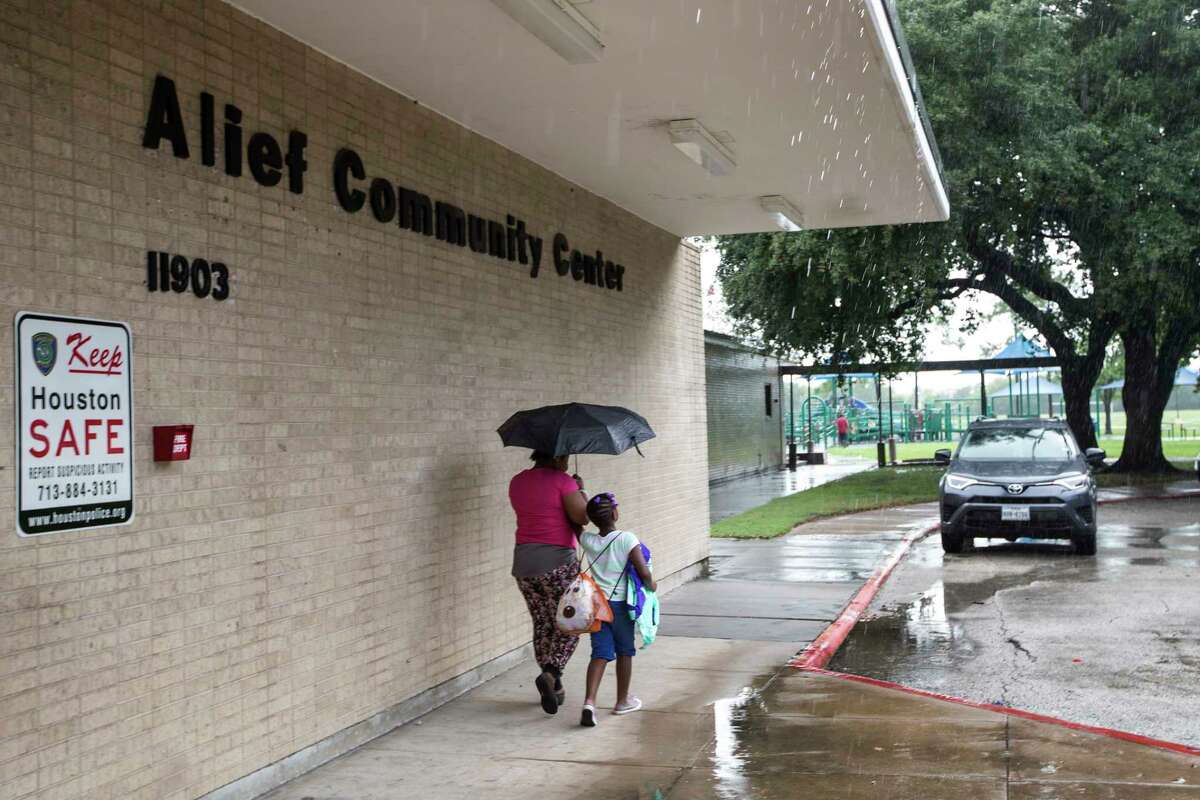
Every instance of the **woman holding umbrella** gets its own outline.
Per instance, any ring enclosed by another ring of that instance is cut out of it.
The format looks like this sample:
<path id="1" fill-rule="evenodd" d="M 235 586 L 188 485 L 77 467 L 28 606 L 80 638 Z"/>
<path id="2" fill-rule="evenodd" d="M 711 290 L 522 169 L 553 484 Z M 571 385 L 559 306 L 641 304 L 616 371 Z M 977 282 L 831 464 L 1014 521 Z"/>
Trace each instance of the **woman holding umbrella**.
<path id="1" fill-rule="evenodd" d="M 517 412 L 497 430 L 505 446 L 532 448 L 534 466 L 515 475 L 510 482 L 509 497 L 517 523 L 512 573 L 525 600 L 532 620 L 534 653 L 541 671 L 536 681 L 543 710 L 554 715 L 566 697 L 561 682 L 562 672 L 578 644 L 578 638 L 558 631 L 555 618 L 559 601 L 580 571 L 576 556 L 577 534 L 587 522 L 587 498 L 579 475 L 567 476 L 569 454 L 619 454 L 656 436 L 644 418 L 621 407 L 571 403 Z"/>
<path id="2" fill-rule="evenodd" d="M 561 681 L 562 672 L 577 646 L 579 637 L 558 632 L 555 622 L 556 609 L 560 599 L 580 571 L 576 551 L 576 534 L 587 521 L 586 509 L 587 499 L 579 476 L 567 476 L 568 456 L 557 457 L 535 450 L 531 457 L 535 465 L 513 476 L 509 488 L 509 497 L 517 522 L 512 573 L 525 600 L 533 623 L 533 644 L 536 659 L 542 671 L 535 681 L 545 713 L 554 714 L 565 699 Z"/>

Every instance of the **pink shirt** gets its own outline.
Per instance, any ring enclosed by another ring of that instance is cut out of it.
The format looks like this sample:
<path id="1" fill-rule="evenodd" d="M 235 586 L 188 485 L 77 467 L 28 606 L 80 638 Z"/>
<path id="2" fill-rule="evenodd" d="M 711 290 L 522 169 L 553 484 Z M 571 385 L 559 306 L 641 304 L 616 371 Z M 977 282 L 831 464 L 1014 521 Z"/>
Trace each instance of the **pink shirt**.
<path id="1" fill-rule="evenodd" d="M 571 548 L 576 546 L 575 534 L 563 505 L 562 497 L 580 490 L 572 477 L 556 469 L 535 467 L 519 473 L 510 480 L 509 497 L 517 519 L 516 544 L 539 543 Z"/>

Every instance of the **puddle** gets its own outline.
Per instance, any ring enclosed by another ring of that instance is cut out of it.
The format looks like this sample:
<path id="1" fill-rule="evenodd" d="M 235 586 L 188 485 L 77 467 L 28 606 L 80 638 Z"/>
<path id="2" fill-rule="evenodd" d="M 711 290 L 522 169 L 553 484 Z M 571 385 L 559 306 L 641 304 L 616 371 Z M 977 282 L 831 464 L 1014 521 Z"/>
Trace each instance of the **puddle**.
<path id="1" fill-rule="evenodd" d="M 944 557 L 935 538 L 917 546 L 892 582 L 930 577 L 924 590 L 918 581 L 900 602 L 880 604 L 854 628 L 829 665 L 830 669 L 905 683 L 931 670 L 954 671 L 974 668 L 970 663 L 979 653 L 983 642 L 972 637 L 987 636 L 986 644 L 993 649 L 1004 641 L 996 636 L 995 595 L 1000 592 L 1038 584 L 1054 584 L 1044 588 L 1047 594 L 1070 592 L 1073 585 L 1132 580 L 1131 570 L 1195 564 L 1200 553 L 1200 524 L 1167 527 L 1124 525 L 1101 526 L 1099 554 L 1094 558 L 1075 557 L 1067 543 L 1021 539 L 1013 544 L 1001 539 L 978 540 L 975 551 L 963 556 Z M 1020 645 L 1008 642 L 1020 654 Z M 1147 579 L 1143 571 L 1137 580 Z"/>
<path id="2" fill-rule="evenodd" d="M 1162 549 L 1180 551 L 1200 551 L 1200 524 L 1172 528 L 1129 526 L 1105 527 L 1105 540 L 1121 546 L 1137 549 Z"/>
<path id="3" fill-rule="evenodd" d="M 979 644 L 972 639 L 963 620 L 957 618 L 972 615 L 977 608 L 992 602 L 995 594 L 1003 590 L 1028 585 L 1043 578 L 1049 568 L 1040 567 L 1030 571 L 975 580 L 949 581 L 946 574 L 909 602 L 883 606 L 877 613 L 860 622 L 849 635 L 830 664 L 829 669 L 902 682 L 916 670 L 934 668 L 958 668 L 976 656 Z"/>
<path id="4" fill-rule="evenodd" d="M 713 789 L 716 796 L 722 798 L 745 798 L 753 795 L 747 767 L 751 746 L 747 738 L 752 734 L 753 720 L 761 714 L 765 718 L 767 711 L 761 692 L 746 688 L 737 696 L 716 701 L 713 706 L 714 722 L 714 740 L 711 758 Z"/>

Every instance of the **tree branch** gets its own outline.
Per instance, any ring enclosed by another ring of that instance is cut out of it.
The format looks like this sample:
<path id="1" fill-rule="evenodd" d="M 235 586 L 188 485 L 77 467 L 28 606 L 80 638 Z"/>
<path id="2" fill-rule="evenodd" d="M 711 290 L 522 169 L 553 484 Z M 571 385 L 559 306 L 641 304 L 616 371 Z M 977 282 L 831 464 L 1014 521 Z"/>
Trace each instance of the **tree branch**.
<path id="1" fill-rule="evenodd" d="M 1048 313 L 1039 308 L 1015 287 L 1007 282 L 1005 276 L 998 274 L 987 274 L 981 282 L 981 289 L 997 297 L 1006 303 L 1014 312 L 1034 326 L 1044 336 L 1059 359 L 1077 358 L 1073 344 L 1066 332 Z"/>
<path id="2" fill-rule="evenodd" d="M 948 279 L 940 283 L 938 293 L 932 298 L 917 298 L 898 305 L 889 310 L 888 319 L 894 321 L 903 317 L 910 313 L 924 310 L 930 302 L 939 303 L 956 299 L 969 291 L 982 289 L 981 284 L 972 277 Z"/>
<path id="3" fill-rule="evenodd" d="M 965 239 L 967 253 L 983 266 L 987 273 L 1006 276 L 1042 299 L 1056 304 L 1068 315 L 1079 320 L 1085 319 L 1091 314 L 1088 301 L 1073 295 L 1067 287 L 1049 278 L 1007 254 L 979 241 L 977 228 L 971 228 Z"/>

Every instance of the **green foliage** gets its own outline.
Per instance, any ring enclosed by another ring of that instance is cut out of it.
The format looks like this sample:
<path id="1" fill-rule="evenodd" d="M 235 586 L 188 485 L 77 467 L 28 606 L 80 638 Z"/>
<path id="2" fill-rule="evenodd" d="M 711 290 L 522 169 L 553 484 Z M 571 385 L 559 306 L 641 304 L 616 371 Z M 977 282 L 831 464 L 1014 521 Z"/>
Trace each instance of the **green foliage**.
<path id="1" fill-rule="evenodd" d="M 1200 439 L 1169 439 L 1164 441 L 1163 446 L 1165 456 L 1181 469 L 1190 469 L 1194 459 L 1200 454 Z M 943 441 L 931 441 L 899 443 L 897 447 L 897 458 L 903 460 L 932 459 L 937 449 L 946 448 L 952 449 L 957 446 L 957 440 L 949 442 Z M 876 445 L 872 443 L 855 445 L 842 449 L 835 450 L 835 454 L 870 459 L 876 459 Z M 1119 437 L 1102 437 L 1097 445 L 1105 450 L 1109 462 L 1121 455 L 1124 441 Z M 1193 412 L 1183 412 L 1188 416 L 1185 423 L 1193 429 L 1200 429 L 1200 415 Z"/>
<path id="2" fill-rule="evenodd" d="M 720 237 L 721 278 L 733 319 L 778 350 L 819 358 L 894 360 L 920 353 L 924 323 L 967 292 L 996 295 L 1039 332 L 1063 362 L 1072 426 L 1085 424 L 1086 394 L 1097 378 L 1112 336 L 1150 332 L 1164 364 L 1192 350 L 1200 338 L 1200 97 L 1200 17 L 1193 0 L 1089 0 L 1053 5 L 1036 0 L 922 0 L 899 5 L 931 121 L 939 139 L 953 215 L 947 224 Z"/>
<path id="3" fill-rule="evenodd" d="M 936 500 L 938 483 L 943 470 L 930 467 L 876 469 L 856 474 L 775 500 L 764 505 L 714 524 L 711 530 L 711 536 L 737 538 L 769 538 L 786 533 L 799 524 L 817 518 L 912 503 Z"/>

